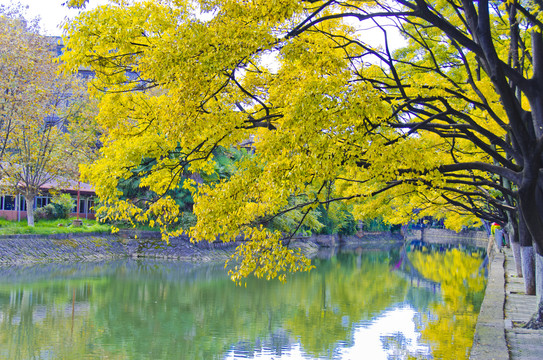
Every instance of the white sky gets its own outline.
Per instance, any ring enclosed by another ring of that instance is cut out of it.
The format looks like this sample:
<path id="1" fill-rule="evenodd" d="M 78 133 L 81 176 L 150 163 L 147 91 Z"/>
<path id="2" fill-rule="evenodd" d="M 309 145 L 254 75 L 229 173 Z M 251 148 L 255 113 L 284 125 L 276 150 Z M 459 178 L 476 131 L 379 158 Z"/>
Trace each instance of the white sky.
<path id="1" fill-rule="evenodd" d="M 43 35 L 61 35 L 62 33 L 61 25 L 66 19 L 75 17 L 79 12 L 79 10 L 69 9 L 62 4 L 68 1 L 66 0 L 0 0 L 0 5 L 6 5 L 19 3 L 28 7 L 25 14 L 25 18 L 29 20 L 40 16 L 40 24 Z M 87 4 L 87 8 L 91 8 L 101 4 L 105 4 L 107 0 L 90 0 L 90 4 Z"/>
<path id="2" fill-rule="evenodd" d="M 19 3 L 28 7 L 25 16 L 28 20 L 37 17 L 41 18 L 40 25 L 44 35 L 62 35 L 61 24 L 68 18 L 73 18 L 78 14 L 80 10 L 70 9 L 63 5 L 68 0 L 0 0 L 0 5 L 7 5 L 11 3 Z M 380 31 L 369 31 L 370 36 L 364 36 L 365 40 L 375 46 L 383 43 L 384 38 Z M 392 48 L 400 47 L 404 44 L 404 40 L 400 37 L 396 31 L 391 30 L 389 34 L 391 36 Z M 106 4 L 108 0 L 90 0 L 87 5 L 87 9 L 95 7 L 102 4 Z"/>

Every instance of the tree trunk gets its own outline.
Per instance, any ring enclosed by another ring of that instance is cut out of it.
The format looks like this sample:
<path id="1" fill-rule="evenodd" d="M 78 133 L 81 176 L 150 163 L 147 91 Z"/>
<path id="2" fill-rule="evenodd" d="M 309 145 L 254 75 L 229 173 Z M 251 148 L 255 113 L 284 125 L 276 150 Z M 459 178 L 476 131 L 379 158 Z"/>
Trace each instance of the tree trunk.
<path id="1" fill-rule="evenodd" d="M 535 329 L 543 329 L 543 322 L 539 321 L 539 319 L 543 319 L 543 302 L 540 301 L 538 304 L 538 307 L 536 312 L 524 327 L 524 328 Z"/>
<path id="2" fill-rule="evenodd" d="M 520 245 L 519 239 L 518 222 L 518 217 L 508 213 L 508 221 L 504 227 L 505 233 L 508 238 L 508 242 L 511 247 L 515 263 L 517 277 L 521 278 L 523 277 L 522 270 L 522 265 Z"/>
<path id="3" fill-rule="evenodd" d="M 532 260 L 528 260 L 528 253 L 526 256 L 526 261 L 532 261 L 532 266 L 535 274 L 534 279 L 528 279 L 528 274 L 523 266 L 523 271 L 527 295 L 538 295 L 538 306 L 535 313 L 525 327 L 529 328 L 538 329 L 543 328 L 543 301 L 541 301 L 543 282 L 543 248 L 543 220 L 541 216 L 543 209 L 543 179 L 538 178 L 540 165 L 539 157 L 536 157 L 534 161 L 528 162 L 525 168 L 525 174 L 526 184 L 519 187 L 519 233 L 521 248 L 521 253 L 524 258 L 526 252 L 528 252 L 527 239 L 529 236 L 533 244 L 531 248 Z M 538 174 L 533 174 L 535 169 Z M 537 272 L 535 269 L 537 263 Z M 523 257 L 523 265 L 525 260 Z"/>
<path id="4" fill-rule="evenodd" d="M 525 290 L 526 295 L 535 295 L 535 272 L 534 255 L 534 251 L 532 243 L 532 237 L 525 223 L 524 218 L 522 215 L 522 212 L 519 212 L 519 239 L 521 256 L 522 264 L 522 273 L 524 278 Z"/>
<path id="5" fill-rule="evenodd" d="M 26 195 L 25 193 L 25 197 L 27 208 L 27 222 L 28 226 L 34 227 L 34 210 L 33 208 L 34 204 L 35 196 L 31 195 Z"/>
<path id="6" fill-rule="evenodd" d="M 511 246 L 515 263 L 517 277 L 523 277 L 522 268 L 522 264 L 521 249 L 520 244 L 519 242 L 511 241 Z"/>
<path id="7" fill-rule="evenodd" d="M 526 294 L 537 295 L 537 308 L 535 313 L 525 327 L 533 329 L 543 329 L 543 244 L 543 223 L 539 210 L 535 213 L 530 213 L 532 220 L 529 225 L 530 231 L 532 235 L 532 240 L 533 244 L 532 249 L 534 261 L 535 275 L 534 292 Z M 537 186 L 534 196 L 536 206 L 531 205 L 536 209 L 543 209 L 543 193 L 541 190 L 541 186 Z M 520 212 L 525 213 L 524 207 Z M 522 244 L 522 237 L 521 239 L 521 246 Z M 525 225 L 528 225 L 527 221 Z"/>
<path id="8" fill-rule="evenodd" d="M 525 290 L 526 295 L 535 295 L 535 273 L 534 254 L 532 246 L 521 246 L 522 271 L 524 276 Z"/>
<path id="9" fill-rule="evenodd" d="M 538 303 L 541 303 L 543 298 L 543 256 L 541 255 L 536 251 L 535 252 L 534 256 L 535 260 L 535 264 L 536 282 L 536 294 L 538 299 Z"/>
<path id="10" fill-rule="evenodd" d="M 537 295 L 538 301 L 537 302 L 538 306 L 536 312 L 524 327 L 531 329 L 543 329 L 543 256 L 539 254 L 536 249 L 535 254 L 537 285 L 536 284 Z"/>
<path id="11" fill-rule="evenodd" d="M 509 239 L 509 243 L 513 252 L 513 259 L 515 259 L 515 267 L 517 271 L 517 277 L 522 277 L 522 258 L 520 254 L 520 244 L 518 236 L 518 233 L 508 231 L 506 233 Z"/>

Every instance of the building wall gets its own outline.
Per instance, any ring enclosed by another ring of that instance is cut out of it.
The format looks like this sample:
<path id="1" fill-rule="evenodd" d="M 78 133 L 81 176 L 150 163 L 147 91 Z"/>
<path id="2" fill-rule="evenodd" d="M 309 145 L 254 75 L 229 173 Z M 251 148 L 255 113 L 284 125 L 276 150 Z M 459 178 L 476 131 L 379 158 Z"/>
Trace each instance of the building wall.
<path id="1" fill-rule="evenodd" d="M 14 197 L 3 193 L 0 197 L 0 217 L 12 221 L 25 220 L 27 216 L 26 205 L 24 202 L 24 197 L 20 196 L 19 199 L 15 200 L 15 206 L 7 206 L 6 198 Z M 79 218 L 88 219 L 95 219 L 94 211 L 92 208 L 94 204 L 94 196 L 87 196 L 81 196 L 80 199 L 84 205 L 80 207 Z M 45 204 L 49 203 L 50 197 L 49 195 L 43 195 L 36 198 L 34 204 L 34 208 L 37 208 L 36 203 Z M 74 205 L 74 210 L 70 215 L 70 217 L 77 217 L 77 212 Z M 77 199 L 72 193 L 72 198 L 73 196 L 75 201 Z M 18 201 L 22 202 L 19 205 Z"/>
<path id="2" fill-rule="evenodd" d="M 15 210 L 0 210 L 0 217 L 12 221 L 17 221 L 18 219 L 18 212 Z M 21 216 L 21 220 L 23 215 L 24 213 L 24 219 L 26 219 L 26 211 L 22 212 L 23 211 L 20 212 Z"/>

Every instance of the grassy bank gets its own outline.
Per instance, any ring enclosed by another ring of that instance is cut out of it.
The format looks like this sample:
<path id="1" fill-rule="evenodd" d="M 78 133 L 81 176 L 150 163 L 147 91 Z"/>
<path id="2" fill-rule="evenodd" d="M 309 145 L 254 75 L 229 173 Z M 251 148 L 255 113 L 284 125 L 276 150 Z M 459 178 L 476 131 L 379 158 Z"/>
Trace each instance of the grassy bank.
<path id="1" fill-rule="evenodd" d="M 94 220 L 90 220 L 82 219 L 82 226 L 76 227 L 72 225 L 73 219 L 45 220 L 41 220 L 36 222 L 34 227 L 29 227 L 25 221 L 18 222 L 5 220 L 0 218 L 0 235 L 29 234 L 35 234 L 44 235 L 70 233 L 79 233 L 94 232 L 109 233 L 111 228 L 110 225 L 99 223 Z"/>

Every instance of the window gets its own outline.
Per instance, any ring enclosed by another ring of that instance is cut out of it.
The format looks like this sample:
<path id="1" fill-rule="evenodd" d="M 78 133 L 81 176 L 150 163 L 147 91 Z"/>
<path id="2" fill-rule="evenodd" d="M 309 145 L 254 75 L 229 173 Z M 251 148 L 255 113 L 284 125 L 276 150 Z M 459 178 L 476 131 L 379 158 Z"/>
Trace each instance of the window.
<path id="1" fill-rule="evenodd" d="M 77 197 L 72 196 L 72 200 L 74 205 L 71 212 L 73 213 L 77 213 Z"/>
<path id="2" fill-rule="evenodd" d="M 85 208 L 86 203 L 86 199 L 80 199 L 80 207 L 79 211 L 82 215 L 83 214 L 87 211 L 85 211 L 86 207 Z"/>
<path id="3" fill-rule="evenodd" d="M 50 199 L 47 197 L 40 196 L 35 198 L 35 202 L 36 206 L 34 207 L 38 208 L 46 206 L 48 203 L 49 205 Z"/>
<path id="4" fill-rule="evenodd" d="M 95 208 L 94 210 L 95 203 L 94 199 L 89 199 L 88 202 L 88 213 L 90 214 L 94 214 L 95 212 Z"/>
<path id="5" fill-rule="evenodd" d="M 15 197 L 13 196 L 9 196 L 9 195 L 4 197 L 4 210 L 15 210 Z"/>
<path id="6" fill-rule="evenodd" d="M 19 207 L 20 211 L 26 211 L 27 209 L 26 203 L 26 199 L 22 196 L 20 196 L 19 199 L 20 202 Z"/>

